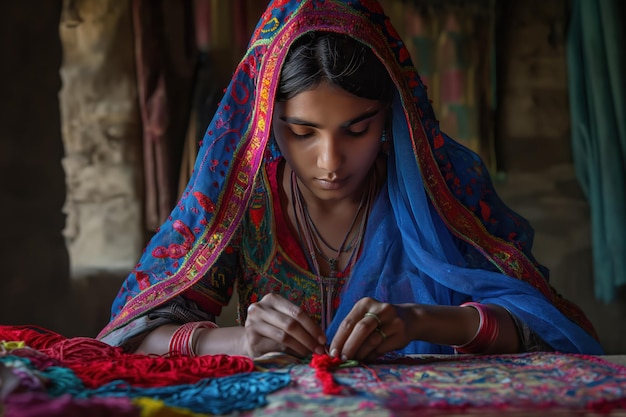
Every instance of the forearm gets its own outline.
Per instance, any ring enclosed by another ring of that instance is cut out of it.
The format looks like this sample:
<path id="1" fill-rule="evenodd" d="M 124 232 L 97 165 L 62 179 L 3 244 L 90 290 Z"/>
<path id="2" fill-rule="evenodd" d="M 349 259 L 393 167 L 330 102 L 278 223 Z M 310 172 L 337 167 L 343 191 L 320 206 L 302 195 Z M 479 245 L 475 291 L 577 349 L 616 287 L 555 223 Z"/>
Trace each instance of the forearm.
<path id="1" fill-rule="evenodd" d="M 245 329 L 242 327 L 227 327 L 223 328 L 199 328 L 193 334 L 193 350 L 197 356 L 215 354 L 244 355 L 248 355 L 247 348 L 245 341 Z M 147 333 L 134 353 L 163 355 L 169 353 L 170 343 L 173 333 L 181 326 L 174 324 L 166 324 L 152 330 Z"/>
<path id="2" fill-rule="evenodd" d="M 466 307 L 404 304 L 400 306 L 405 314 L 409 315 L 408 324 L 408 330 L 412 340 L 421 340 L 435 344 L 448 345 L 462 345 L 472 340 L 479 327 L 479 315 L 476 309 L 472 307 Z M 492 311 L 498 327 L 498 334 L 494 341 L 486 351 L 476 353 L 514 353 L 520 351 L 520 342 L 516 325 L 507 310 L 497 305 L 489 305 Z"/>

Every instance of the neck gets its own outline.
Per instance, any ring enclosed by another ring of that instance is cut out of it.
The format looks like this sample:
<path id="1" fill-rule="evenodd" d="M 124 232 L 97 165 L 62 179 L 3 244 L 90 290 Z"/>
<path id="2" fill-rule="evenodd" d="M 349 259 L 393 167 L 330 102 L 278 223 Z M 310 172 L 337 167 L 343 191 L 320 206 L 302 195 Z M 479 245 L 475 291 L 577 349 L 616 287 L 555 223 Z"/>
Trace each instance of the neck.
<path id="1" fill-rule="evenodd" d="M 325 212 L 319 210 L 313 215 L 303 194 L 297 178 L 294 172 L 290 171 L 290 184 L 293 213 L 293 220 L 303 248 L 308 255 L 314 271 L 319 279 L 321 275 L 333 277 L 356 259 L 365 228 L 365 224 L 371 202 L 375 193 L 375 178 L 371 178 L 361 194 L 359 204 L 351 204 L 352 210 L 345 210 L 345 206 L 333 207 Z"/>

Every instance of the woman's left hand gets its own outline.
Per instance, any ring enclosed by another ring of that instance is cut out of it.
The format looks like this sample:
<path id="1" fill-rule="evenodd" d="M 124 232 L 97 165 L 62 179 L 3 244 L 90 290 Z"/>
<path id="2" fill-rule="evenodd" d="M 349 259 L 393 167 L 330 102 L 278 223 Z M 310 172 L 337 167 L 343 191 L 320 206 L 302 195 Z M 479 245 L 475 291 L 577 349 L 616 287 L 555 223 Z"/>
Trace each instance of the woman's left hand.
<path id="1" fill-rule="evenodd" d="M 330 347 L 330 356 L 338 356 L 345 360 L 353 359 L 358 360 L 371 360 L 387 352 L 405 347 L 410 341 L 407 319 L 408 315 L 402 306 L 393 305 L 388 303 L 382 303 L 372 298 L 366 297 L 358 301 L 340 325 Z"/>

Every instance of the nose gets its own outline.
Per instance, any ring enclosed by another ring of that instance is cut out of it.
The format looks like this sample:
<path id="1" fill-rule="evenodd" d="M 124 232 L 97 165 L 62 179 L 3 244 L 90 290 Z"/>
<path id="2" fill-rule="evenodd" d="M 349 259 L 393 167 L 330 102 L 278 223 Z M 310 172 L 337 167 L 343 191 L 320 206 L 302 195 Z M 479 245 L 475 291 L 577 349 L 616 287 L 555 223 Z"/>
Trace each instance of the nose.
<path id="1" fill-rule="evenodd" d="M 339 141 L 331 135 L 327 135 L 320 139 L 318 150 L 317 161 L 318 168 L 322 169 L 330 175 L 335 176 L 343 162 L 343 152 Z"/>

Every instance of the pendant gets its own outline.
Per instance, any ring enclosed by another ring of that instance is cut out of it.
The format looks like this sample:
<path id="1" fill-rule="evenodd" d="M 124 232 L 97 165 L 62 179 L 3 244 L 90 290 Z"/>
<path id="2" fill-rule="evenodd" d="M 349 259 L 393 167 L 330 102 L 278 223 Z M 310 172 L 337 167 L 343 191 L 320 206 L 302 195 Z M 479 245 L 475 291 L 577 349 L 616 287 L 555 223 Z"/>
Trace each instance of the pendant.
<path id="1" fill-rule="evenodd" d="M 329 277 L 322 277 L 320 281 L 320 287 L 322 311 L 322 315 L 321 319 L 322 329 L 325 332 L 327 328 L 328 328 L 333 317 L 333 296 L 336 282 L 337 266 L 338 262 L 336 258 L 329 259 L 330 270 Z"/>
<path id="2" fill-rule="evenodd" d="M 335 278 L 337 273 L 337 269 L 338 261 L 336 258 L 330 258 L 329 261 L 330 270 L 329 275 L 330 273 L 330 278 Z"/>

